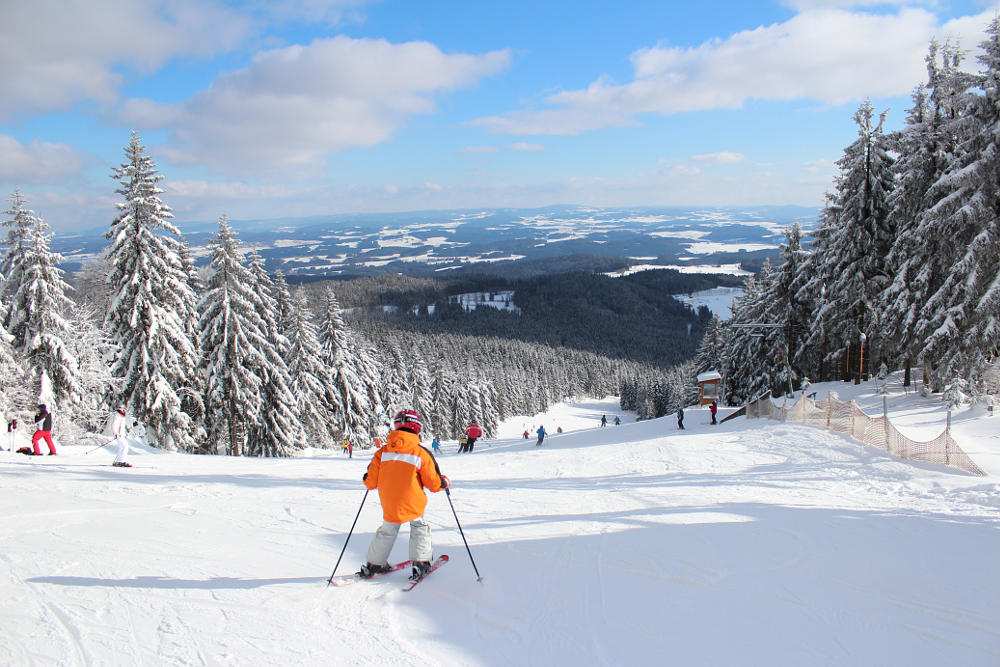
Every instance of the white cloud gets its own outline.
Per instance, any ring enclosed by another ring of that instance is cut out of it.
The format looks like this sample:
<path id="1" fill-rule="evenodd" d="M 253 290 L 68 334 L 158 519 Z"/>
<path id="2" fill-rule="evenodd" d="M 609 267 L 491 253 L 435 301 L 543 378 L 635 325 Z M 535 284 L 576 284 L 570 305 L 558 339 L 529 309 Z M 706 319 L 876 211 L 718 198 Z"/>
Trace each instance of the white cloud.
<path id="1" fill-rule="evenodd" d="M 82 168 L 82 159 L 73 148 L 64 144 L 35 141 L 25 144 L 9 136 L 0 134 L 0 182 L 19 184 L 48 182 L 75 174 Z"/>
<path id="2" fill-rule="evenodd" d="M 433 111 L 435 95 L 472 85 L 484 77 L 505 69 L 511 59 L 507 50 L 479 54 L 447 54 L 428 42 L 391 43 L 381 39 L 356 39 L 340 36 L 330 39 L 319 39 L 306 46 L 299 45 L 260 52 L 249 66 L 217 78 L 207 90 L 179 105 L 164 105 L 144 100 L 132 101 L 124 108 L 125 118 L 138 125 L 170 129 L 171 143 L 163 152 L 173 162 L 207 164 L 229 170 L 317 167 L 330 152 L 376 144 L 386 139 L 412 115 Z"/>
<path id="3" fill-rule="evenodd" d="M 30 2 L 4 1 L 0 34 L 0 118 L 66 108 L 81 100 L 115 101 L 122 81 L 121 68 L 129 68 L 146 72 L 153 71 L 174 57 L 187 55 L 204 56 L 230 49 L 246 36 L 251 23 L 225 7 L 194 0 L 155 0 L 147 2 L 128 0 L 34 0 Z"/>
<path id="4" fill-rule="evenodd" d="M 894 13 L 868 13 L 831 9 L 815 9 L 803 12 L 786 21 L 736 33 L 724 39 L 714 39 L 693 47 L 658 46 L 640 50 L 632 55 L 634 78 L 621 85 L 602 77 L 583 89 L 560 92 L 547 98 L 548 107 L 538 110 L 524 110 L 476 119 L 471 123 L 502 133 L 525 135 L 572 135 L 600 128 L 635 124 L 639 114 L 669 114 L 705 110 L 738 108 L 751 99 L 786 101 L 805 99 L 838 105 L 862 98 L 903 95 L 926 76 L 924 57 L 928 43 L 933 36 L 957 38 L 965 49 L 977 45 L 996 10 L 940 23 L 935 15 L 922 8 L 903 8 Z"/>
<path id="5" fill-rule="evenodd" d="M 745 157 L 742 153 L 727 151 L 716 152 L 693 155 L 691 159 L 698 162 L 713 164 L 734 164 L 744 161 Z"/>
<path id="6" fill-rule="evenodd" d="M 489 154 L 498 152 L 499 149 L 495 146 L 467 146 L 462 148 L 460 152 L 468 154 Z"/>
<path id="7" fill-rule="evenodd" d="M 539 152 L 544 150 L 544 145 L 536 143 L 522 142 L 515 142 L 510 145 L 511 150 L 523 152 Z"/>

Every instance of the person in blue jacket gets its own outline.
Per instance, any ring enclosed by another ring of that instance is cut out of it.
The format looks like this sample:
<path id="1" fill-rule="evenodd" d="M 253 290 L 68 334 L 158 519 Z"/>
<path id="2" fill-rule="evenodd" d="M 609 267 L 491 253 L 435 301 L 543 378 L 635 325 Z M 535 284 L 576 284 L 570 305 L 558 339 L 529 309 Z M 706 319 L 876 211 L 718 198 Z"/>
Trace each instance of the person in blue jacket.
<path id="1" fill-rule="evenodd" d="M 543 425 L 537 429 L 536 433 L 538 438 L 536 443 L 536 447 L 542 445 L 544 439 L 546 434 L 546 432 Z"/>
<path id="2" fill-rule="evenodd" d="M 440 443 L 439 438 L 435 436 L 431 442 L 433 453 L 440 454 Z"/>

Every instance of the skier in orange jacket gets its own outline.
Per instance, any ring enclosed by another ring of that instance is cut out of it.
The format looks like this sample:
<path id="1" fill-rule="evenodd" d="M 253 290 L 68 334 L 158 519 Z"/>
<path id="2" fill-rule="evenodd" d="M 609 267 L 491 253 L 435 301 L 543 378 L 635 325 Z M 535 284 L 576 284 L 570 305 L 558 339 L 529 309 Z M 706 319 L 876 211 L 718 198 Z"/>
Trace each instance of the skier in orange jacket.
<path id="1" fill-rule="evenodd" d="M 402 523 L 410 522 L 409 558 L 413 563 L 413 578 L 420 576 L 431 566 L 432 546 L 430 526 L 422 518 L 427 502 L 424 488 L 436 493 L 449 486 L 448 478 L 441 474 L 434 456 L 420 444 L 421 417 L 415 410 L 402 410 L 394 418 L 394 429 L 388 435 L 386 444 L 375 453 L 362 480 L 369 490 L 378 490 L 383 510 L 384 523 L 376 532 L 368 551 L 367 561 L 358 573 L 363 579 L 389 570 L 388 558 Z"/>

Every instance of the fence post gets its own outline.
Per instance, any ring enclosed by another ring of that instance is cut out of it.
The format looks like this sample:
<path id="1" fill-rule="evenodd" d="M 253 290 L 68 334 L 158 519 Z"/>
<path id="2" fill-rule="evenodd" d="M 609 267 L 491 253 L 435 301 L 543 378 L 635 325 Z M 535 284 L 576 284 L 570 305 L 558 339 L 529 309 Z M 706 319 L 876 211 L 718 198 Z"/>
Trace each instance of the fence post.
<path id="1" fill-rule="evenodd" d="M 890 455 L 894 453 L 893 452 L 889 437 L 889 421 L 887 409 L 887 398 L 884 394 L 882 398 L 883 408 L 883 419 L 884 433 L 886 445 L 886 448 Z"/>
<path id="2" fill-rule="evenodd" d="M 827 404 L 827 420 L 826 425 L 828 430 L 831 425 L 832 410 L 832 406 L 833 402 L 832 397 L 828 391 Z"/>
<path id="3" fill-rule="evenodd" d="M 950 433 L 951 423 L 951 412 L 950 408 L 947 412 L 946 420 L 945 441 L 945 463 L 946 465 L 950 464 L 950 446 L 952 438 Z"/>

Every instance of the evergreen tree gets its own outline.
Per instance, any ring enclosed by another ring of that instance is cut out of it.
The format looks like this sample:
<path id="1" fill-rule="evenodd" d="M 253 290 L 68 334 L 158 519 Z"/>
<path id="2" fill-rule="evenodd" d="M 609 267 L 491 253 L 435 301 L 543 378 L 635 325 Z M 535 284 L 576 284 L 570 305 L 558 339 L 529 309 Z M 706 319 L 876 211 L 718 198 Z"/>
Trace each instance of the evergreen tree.
<path id="1" fill-rule="evenodd" d="M 828 279 L 824 306 L 817 311 L 813 326 L 820 329 L 839 348 L 849 348 L 858 342 L 862 333 L 869 339 L 867 354 L 874 361 L 872 349 L 878 350 L 881 346 L 875 335 L 874 323 L 881 293 L 890 284 L 885 259 L 891 249 L 895 234 L 889 218 L 889 194 L 893 185 L 892 162 L 883 130 L 884 114 L 874 122 L 874 110 L 870 102 L 864 102 L 854 116 L 858 129 L 858 139 L 847 147 L 838 165 L 836 226 L 830 230 L 829 247 L 824 249 L 822 274 Z"/>
<path id="2" fill-rule="evenodd" d="M 370 351 L 359 345 L 345 326 L 338 301 L 332 290 L 328 289 L 326 293 L 326 306 L 324 318 L 320 330 L 320 342 L 324 361 L 331 371 L 333 384 L 341 410 L 339 416 L 341 436 L 353 440 L 362 440 L 376 436 L 380 407 L 373 399 L 373 394 L 377 396 L 377 387 L 373 386 L 368 376 Z"/>
<path id="3" fill-rule="evenodd" d="M 48 225 L 38 216 L 33 218 L 33 225 L 22 245 L 22 256 L 18 261 L 20 279 L 11 302 L 11 322 L 13 330 L 21 333 L 21 352 L 25 357 L 37 387 L 44 372 L 51 384 L 51 391 L 57 403 L 66 405 L 74 403 L 80 396 L 77 363 L 67 346 L 70 330 L 65 315 L 72 302 L 65 294 L 71 287 L 62 279 L 63 271 L 56 267 L 62 258 L 50 250 L 50 235 Z"/>
<path id="4" fill-rule="evenodd" d="M 303 447 L 305 439 L 296 410 L 296 399 L 287 363 L 290 346 L 288 339 L 279 331 L 277 321 L 278 311 L 273 284 L 265 269 L 260 255 L 254 250 L 250 256 L 249 271 L 252 282 L 251 290 L 257 297 L 254 303 L 263 336 L 261 350 L 262 364 L 257 373 L 263 380 L 261 413 L 257 423 L 250 430 L 247 454 L 271 457 L 289 455 L 292 451 Z"/>
<path id="5" fill-rule="evenodd" d="M 288 362 L 293 392 L 296 397 L 296 410 L 310 445 L 316 447 L 330 447 L 333 439 L 340 431 L 336 424 L 341 407 L 328 369 L 324 364 L 316 326 L 310 321 L 308 308 L 303 290 L 299 287 L 291 297 L 287 327 L 287 333 L 289 341 Z"/>
<path id="6" fill-rule="evenodd" d="M 193 296 L 175 243 L 168 242 L 168 236 L 179 236 L 179 231 L 170 223 L 171 211 L 161 199 L 158 183 L 163 179 L 134 132 L 125 151 L 126 161 L 113 172 L 120 185 L 116 192 L 124 198 L 117 206 L 120 212 L 106 236 L 112 241 L 108 250 L 109 280 L 113 294 L 107 321 L 110 337 L 119 351 L 111 372 L 124 380 L 110 403 L 127 403 L 135 417 L 145 423 L 148 440 L 158 447 L 192 449 L 195 444 L 196 425 L 181 408 L 183 389 L 196 385 L 197 356 L 187 329 L 187 318 Z"/>
<path id="7" fill-rule="evenodd" d="M 942 175 L 955 145 L 945 126 L 956 118 L 955 90 L 967 76 L 958 69 L 961 55 L 953 46 L 946 44 L 942 52 L 936 42 L 932 42 L 927 56 L 928 84 L 914 90 L 913 104 L 908 113 L 904 129 L 890 136 L 892 148 L 900 156 L 894 166 L 896 185 L 890 198 L 890 221 L 898 233 L 887 259 L 888 270 L 893 279 L 881 296 L 878 323 L 883 339 L 894 342 L 895 353 L 906 361 L 908 385 L 910 364 L 923 346 L 919 334 L 920 310 L 941 284 L 948 271 L 947 259 L 939 253 L 935 237 L 926 235 L 928 221 L 924 219 L 931 205 L 931 188 Z"/>
<path id="8" fill-rule="evenodd" d="M 919 231 L 933 242 L 935 251 L 948 265 L 943 282 L 922 307 L 918 333 L 924 341 L 922 355 L 936 366 L 937 376 L 942 379 L 971 378 L 977 374 L 986 360 L 1000 351 L 1000 165 L 1000 19 L 994 19 L 989 28 L 979 58 L 984 70 L 960 96 L 958 103 L 963 112 L 947 125 L 946 130 L 958 138 L 958 146 L 944 173 L 931 189 L 934 201 Z"/>
<path id="9" fill-rule="evenodd" d="M 2 222 L 7 231 L 5 241 L 5 251 L 1 271 L 3 278 L 0 300 L 6 307 L 2 310 L 4 328 L 14 337 L 12 343 L 16 349 L 23 349 L 25 345 L 25 333 L 22 324 L 18 326 L 16 313 L 11 309 L 16 293 L 20 290 L 23 283 L 24 262 L 27 257 L 28 244 L 33 230 L 37 223 L 37 215 L 27 207 L 27 201 L 19 190 L 15 190 L 10 197 L 10 207 L 6 212 L 7 218 Z"/>
<path id="10" fill-rule="evenodd" d="M 199 324 L 200 340 L 207 380 L 207 409 L 213 436 L 227 443 L 227 454 L 239 456 L 244 453 L 244 444 L 251 430 L 261 419 L 264 386 L 266 381 L 261 375 L 261 369 L 267 363 L 263 352 L 266 334 L 261 325 L 253 278 L 243 262 L 236 237 L 224 215 L 219 222 L 219 233 L 213 241 L 211 266 L 214 271 L 201 302 Z"/>

